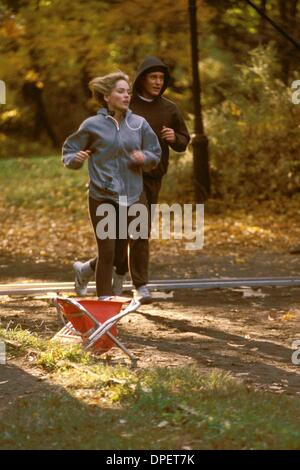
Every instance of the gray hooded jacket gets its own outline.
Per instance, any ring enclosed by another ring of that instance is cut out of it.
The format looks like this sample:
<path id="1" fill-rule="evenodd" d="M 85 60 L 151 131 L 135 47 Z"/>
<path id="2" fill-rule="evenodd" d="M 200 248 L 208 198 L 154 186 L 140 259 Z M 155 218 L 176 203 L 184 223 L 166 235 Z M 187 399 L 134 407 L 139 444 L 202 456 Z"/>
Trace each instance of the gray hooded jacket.
<path id="1" fill-rule="evenodd" d="M 72 169 L 80 169 L 83 164 L 75 161 L 76 154 L 81 150 L 91 150 L 91 155 L 88 159 L 88 168 L 90 180 L 89 187 L 89 196 L 96 200 L 110 199 L 118 204 L 120 196 L 127 196 L 127 206 L 138 201 L 143 189 L 143 181 L 142 172 L 151 170 L 156 167 L 160 160 L 161 150 L 157 136 L 145 119 L 128 110 L 120 124 L 109 114 L 107 108 L 101 108 L 96 115 L 87 119 L 82 123 L 77 131 L 67 138 L 63 145 L 62 159 L 66 167 Z M 131 153 L 135 150 L 143 151 L 146 162 L 141 166 L 132 165 Z"/>

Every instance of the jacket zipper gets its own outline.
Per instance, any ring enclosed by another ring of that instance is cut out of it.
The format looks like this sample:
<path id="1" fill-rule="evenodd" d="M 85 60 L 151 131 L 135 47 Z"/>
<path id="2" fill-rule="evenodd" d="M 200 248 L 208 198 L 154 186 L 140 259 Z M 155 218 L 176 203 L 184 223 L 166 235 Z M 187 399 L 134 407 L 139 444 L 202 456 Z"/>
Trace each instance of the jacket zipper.
<path id="1" fill-rule="evenodd" d="M 113 116 L 109 115 L 106 117 L 109 118 L 113 121 L 116 126 L 118 131 L 120 131 L 120 127 L 118 122 Z"/>
<path id="2" fill-rule="evenodd" d="M 109 118 L 113 121 L 116 126 L 118 132 L 120 131 L 120 127 L 118 122 L 113 116 L 109 115 L 106 117 Z M 116 162 L 118 168 L 119 174 L 120 172 L 120 166 L 119 159 L 117 159 Z M 120 136 L 118 134 L 118 141 L 120 140 Z M 120 141 L 119 144 L 120 146 Z"/>

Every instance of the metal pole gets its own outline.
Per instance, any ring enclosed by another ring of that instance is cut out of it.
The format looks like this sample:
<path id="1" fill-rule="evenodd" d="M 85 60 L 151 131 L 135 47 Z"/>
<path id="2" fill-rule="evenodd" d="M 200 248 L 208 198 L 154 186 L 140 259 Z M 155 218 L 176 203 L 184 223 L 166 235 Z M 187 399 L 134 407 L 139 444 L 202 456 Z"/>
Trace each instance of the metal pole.
<path id="1" fill-rule="evenodd" d="M 209 156 L 208 153 L 208 139 L 204 133 L 204 129 L 202 116 L 201 95 L 201 86 L 198 66 L 199 62 L 198 43 L 197 20 L 197 15 L 196 0 L 189 0 L 189 13 L 190 27 L 191 49 L 192 72 L 193 78 L 193 87 L 194 119 L 194 135 L 192 140 L 195 186 L 195 190 L 196 202 L 204 202 L 209 195 L 210 191 Z"/>
<path id="2" fill-rule="evenodd" d="M 165 290 L 190 289 L 209 289 L 220 288 L 243 287 L 266 287 L 271 286 L 300 287 L 300 277 L 296 278 L 292 277 L 278 277 L 246 278 L 237 278 L 193 279 L 177 279 L 151 280 L 148 285 L 149 289 L 161 291 Z M 46 283 L 1 284 L 0 285 L 0 296 L 20 295 L 25 296 L 38 295 L 54 293 L 70 292 L 74 293 L 74 282 L 56 283 Z M 96 290 L 95 282 L 90 282 L 88 289 L 88 294 L 95 294 Z M 124 284 L 124 291 L 129 291 L 133 287 L 131 283 Z"/>

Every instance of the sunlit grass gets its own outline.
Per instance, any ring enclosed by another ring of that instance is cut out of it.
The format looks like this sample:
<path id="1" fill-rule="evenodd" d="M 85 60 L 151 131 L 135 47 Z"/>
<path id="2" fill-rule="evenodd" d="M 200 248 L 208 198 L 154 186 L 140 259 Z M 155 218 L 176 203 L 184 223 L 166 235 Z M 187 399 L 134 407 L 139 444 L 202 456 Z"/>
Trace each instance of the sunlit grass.
<path id="1" fill-rule="evenodd" d="M 67 208 L 72 211 L 82 211 L 86 210 L 86 204 L 85 200 L 86 186 L 88 179 L 86 166 L 78 171 L 73 171 L 65 168 L 62 163 L 61 158 L 58 154 L 57 156 L 34 158 L 20 158 L 5 160 L 1 160 L 0 179 L 0 185 L 2 189 L 0 198 L 1 198 L 5 206 L 11 207 L 36 208 L 52 209 L 61 208 Z"/>
<path id="2" fill-rule="evenodd" d="M 39 349 L 41 354 L 36 356 L 34 364 L 51 371 L 51 382 L 45 383 L 39 396 L 33 400 L 24 396 L 17 399 L 13 407 L 8 407 L 2 418 L 0 440 L 2 449 L 179 449 L 183 448 L 198 449 L 298 449 L 300 445 L 300 435 L 298 414 L 299 406 L 297 398 L 255 391 L 238 382 L 228 374 L 215 371 L 209 374 L 202 374 L 197 367 L 169 368 L 131 369 L 127 366 L 113 366 L 71 348 L 62 353 L 63 348 L 48 341 L 38 342 L 36 337 L 28 332 L 15 330 L 1 331 L 1 336 L 4 340 L 9 338 L 21 343 L 23 353 L 32 347 Z M 69 367 L 73 362 L 77 368 Z"/>
<path id="3" fill-rule="evenodd" d="M 70 361 L 76 363 L 87 364 L 95 362 L 89 353 L 83 351 L 80 345 L 74 345 L 63 346 L 56 342 L 40 338 L 38 335 L 20 327 L 16 327 L 9 329 L 0 328 L 0 338 L 4 341 L 8 341 L 8 348 L 12 344 L 14 356 L 21 356 L 28 352 L 33 354 L 35 357 L 34 359 L 36 364 L 42 367 L 47 371 L 52 371 L 65 368 L 69 365 L 63 361 Z"/>

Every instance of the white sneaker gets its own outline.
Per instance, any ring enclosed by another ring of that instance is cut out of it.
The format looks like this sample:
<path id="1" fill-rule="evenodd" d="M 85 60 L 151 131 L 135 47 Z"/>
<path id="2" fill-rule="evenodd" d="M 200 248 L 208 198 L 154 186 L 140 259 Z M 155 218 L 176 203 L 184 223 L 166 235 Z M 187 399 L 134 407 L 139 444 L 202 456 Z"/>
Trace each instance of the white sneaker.
<path id="1" fill-rule="evenodd" d="M 99 296 L 98 299 L 99 301 L 103 301 L 112 300 L 113 298 L 113 296 L 103 295 L 104 296 Z"/>
<path id="2" fill-rule="evenodd" d="M 113 271 L 112 290 L 114 295 L 121 295 L 123 291 L 123 285 L 125 280 L 126 274 L 124 275 L 120 275 L 116 273 L 115 268 Z"/>
<path id="3" fill-rule="evenodd" d="M 152 297 L 150 292 L 147 286 L 145 285 L 143 285 L 136 289 L 134 289 L 133 294 L 134 299 L 138 301 L 142 304 L 150 303 L 152 301 Z"/>
<path id="4" fill-rule="evenodd" d="M 90 279 L 90 276 L 84 275 L 82 272 L 82 266 L 86 263 L 83 263 L 79 261 L 73 263 L 73 267 L 75 274 L 75 290 L 78 296 L 83 296 L 87 294 L 87 289 L 88 283 Z"/>

